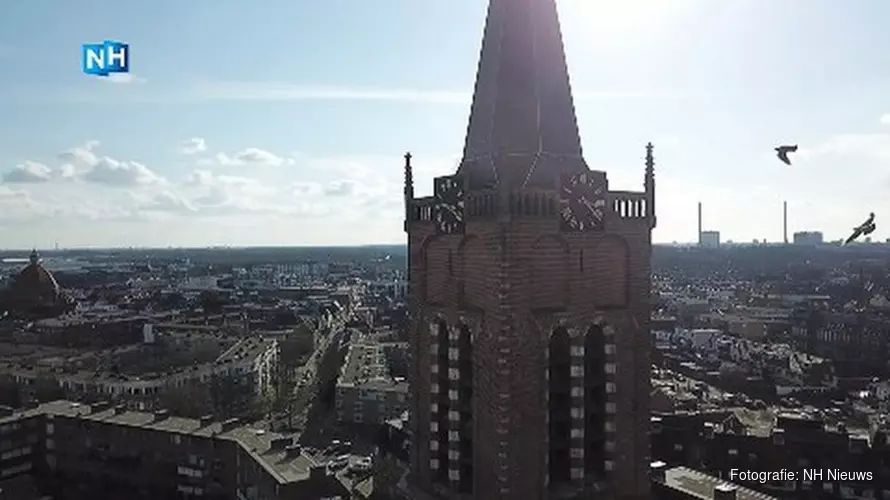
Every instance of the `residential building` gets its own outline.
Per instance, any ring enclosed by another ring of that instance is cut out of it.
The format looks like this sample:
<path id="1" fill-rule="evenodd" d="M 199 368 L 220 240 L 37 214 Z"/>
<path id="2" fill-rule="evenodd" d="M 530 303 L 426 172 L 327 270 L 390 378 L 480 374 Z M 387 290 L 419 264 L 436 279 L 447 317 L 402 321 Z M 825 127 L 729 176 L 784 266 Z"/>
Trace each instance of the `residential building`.
<path id="1" fill-rule="evenodd" d="M 163 390 L 195 386 L 205 386 L 215 377 L 230 376 L 242 383 L 249 383 L 255 395 L 267 394 L 274 389 L 274 371 L 278 361 L 278 342 L 273 339 L 251 338 L 238 341 L 213 361 L 162 372 L 128 374 L 89 370 L 75 370 L 70 367 L 76 365 L 78 360 L 74 360 L 66 366 L 16 365 L 2 366 L 0 370 L 11 375 L 19 386 L 24 387 L 26 392 L 40 381 L 50 379 L 54 380 L 68 397 L 86 400 L 103 400 L 137 402 L 143 403 L 143 408 L 150 408 L 151 404 Z M 137 355 L 142 346 L 134 346 L 129 348 L 119 348 L 115 354 L 118 359 L 124 359 L 125 350 Z"/>
<path id="2" fill-rule="evenodd" d="M 684 466 L 704 471 L 713 476 L 729 478 L 732 471 L 797 471 L 793 477 L 774 477 L 766 482 L 750 476 L 733 479 L 741 485 L 778 498 L 800 500 L 851 498 L 887 498 L 890 493 L 890 479 L 885 473 L 890 454 L 887 425 L 874 415 L 871 422 L 842 418 L 841 412 L 804 410 L 723 408 L 719 410 L 680 412 L 652 416 L 652 451 L 654 458 L 671 466 Z"/>
<path id="3" fill-rule="evenodd" d="M 776 497 L 752 490 L 687 467 L 669 467 L 663 462 L 658 461 L 651 464 L 653 488 L 653 500 L 777 500 Z"/>
<path id="4" fill-rule="evenodd" d="M 33 474 L 44 493 L 59 499 L 126 499 L 189 498 L 220 499 L 318 500 L 349 495 L 344 478 L 328 470 L 326 457 L 306 451 L 295 442 L 295 437 L 244 427 L 235 419 L 215 423 L 211 418 L 191 419 L 172 417 L 165 410 L 153 413 L 133 412 L 104 403 L 85 405 L 64 401 L 57 401 L 15 413 L 7 409 L 0 421 L 0 439 L 8 448 L 0 457 L 0 477 L 6 479 L 25 474 Z"/>
<path id="5" fill-rule="evenodd" d="M 350 346 L 336 386 L 336 401 L 337 417 L 339 421 L 360 424 L 379 424 L 400 416 L 408 409 L 407 397 L 409 386 L 404 377 L 396 377 L 391 373 L 390 362 L 387 356 L 387 345 L 383 343 L 358 343 Z"/>

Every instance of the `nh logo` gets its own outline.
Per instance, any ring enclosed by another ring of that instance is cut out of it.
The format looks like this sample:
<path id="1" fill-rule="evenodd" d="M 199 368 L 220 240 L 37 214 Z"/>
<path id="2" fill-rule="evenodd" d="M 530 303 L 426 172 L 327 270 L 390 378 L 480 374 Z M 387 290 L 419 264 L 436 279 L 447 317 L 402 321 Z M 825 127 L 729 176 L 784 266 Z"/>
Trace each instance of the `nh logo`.
<path id="1" fill-rule="evenodd" d="M 83 44 L 82 49 L 82 69 L 85 74 L 105 77 L 112 73 L 129 73 L 129 45 L 124 43 L 106 40 L 101 43 L 93 44 Z"/>

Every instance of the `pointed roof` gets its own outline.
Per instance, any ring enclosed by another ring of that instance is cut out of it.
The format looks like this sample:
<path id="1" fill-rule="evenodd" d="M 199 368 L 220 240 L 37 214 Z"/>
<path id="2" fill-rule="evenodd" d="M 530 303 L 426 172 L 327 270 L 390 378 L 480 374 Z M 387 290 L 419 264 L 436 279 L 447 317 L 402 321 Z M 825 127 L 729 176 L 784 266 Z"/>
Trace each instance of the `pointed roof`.
<path id="1" fill-rule="evenodd" d="M 559 171 L 587 169 L 581 158 L 582 153 L 555 0 L 490 0 L 463 158 L 459 172 L 470 176 L 470 188 L 487 187 L 495 184 L 519 186 L 552 186 Z"/>

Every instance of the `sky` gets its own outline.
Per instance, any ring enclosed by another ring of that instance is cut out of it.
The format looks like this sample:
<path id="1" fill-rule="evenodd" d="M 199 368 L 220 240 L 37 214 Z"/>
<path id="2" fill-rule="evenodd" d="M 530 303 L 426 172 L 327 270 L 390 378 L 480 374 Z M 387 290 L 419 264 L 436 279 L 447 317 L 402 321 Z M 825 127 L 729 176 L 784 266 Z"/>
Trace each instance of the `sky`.
<path id="1" fill-rule="evenodd" d="M 0 23 L 0 131 L 0 248 L 61 247 L 369 244 L 402 242 L 402 155 L 413 152 L 417 196 L 430 194 L 433 177 L 454 172 L 462 150 L 487 0 L 261 0 L 159 0 L 144 2 L 46 0 L 42 2 L 9 2 Z M 789 231 L 822 230 L 828 240 L 841 238 L 872 211 L 877 212 L 876 240 L 890 236 L 881 219 L 890 209 L 890 32 L 882 25 L 890 16 L 890 2 L 817 0 L 557 0 L 585 156 L 590 168 L 607 171 L 612 189 L 642 190 L 644 144 L 655 143 L 658 226 L 652 235 L 655 242 L 690 242 L 696 240 L 696 203 L 703 202 L 704 229 L 720 230 L 725 241 L 782 240 L 782 201 L 788 200 Z M 81 73 L 81 45 L 108 39 L 130 44 L 130 74 L 102 79 Z M 800 144 L 790 167 L 776 160 L 774 146 Z"/>

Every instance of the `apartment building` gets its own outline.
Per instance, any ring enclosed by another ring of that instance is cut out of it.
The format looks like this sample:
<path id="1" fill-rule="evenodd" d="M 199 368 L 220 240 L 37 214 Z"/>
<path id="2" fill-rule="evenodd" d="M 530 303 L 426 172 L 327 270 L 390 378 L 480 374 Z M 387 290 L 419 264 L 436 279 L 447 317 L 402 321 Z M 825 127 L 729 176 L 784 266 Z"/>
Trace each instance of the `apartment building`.
<path id="1" fill-rule="evenodd" d="M 245 427 L 235 419 L 219 422 L 210 418 L 188 419 L 170 416 L 165 410 L 152 413 L 130 411 L 105 403 L 86 405 L 65 401 L 57 401 L 22 411 L 4 410 L 0 422 L 0 489 L 6 480 L 30 474 L 43 491 L 57 499 L 175 499 L 184 498 L 258 500 L 317 500 L 350 497 L 347 481 L 326 467 L 327 457 L 305 450 L 295 442 L 295 437 Z"/>
<path id="2" fill-rule="evenodd" d="M 272 339 L 250 338 L 239 341 L 225 351 L 214 361 L 167 371 L 132 375 L 88 370 L 74 371 L 66 366 L 7 366 L 0 368 L 14 378 L 17 384 L 26 390 L 37 385 L 40 380 L 54 379 L 69 398 L 93 400 L 97 399 L 139 401 L 148 404 L 166 388 L 180 388 L 196 384 L 207 384 L 214 376 L 236 376 L 240 382 L 250 384 L 257 395 L 267 393 L 273 389 L 274 373 L 279 357 L 279 341 Z"/>
<path id="3" fill-rule="evenodd" d="M 348 352 L 336 385 L 336 401 L 337 417 L 340 422 L 349 422 L 357 424 L 381 424 L 393 418 L 398 418 L 408 410 L 407 394 L 409 386 L 405 378 L 392 376 L 390 365 L 390 357 L 392 353 L 388 343 L 366 342 L 353 344 Z"/>

